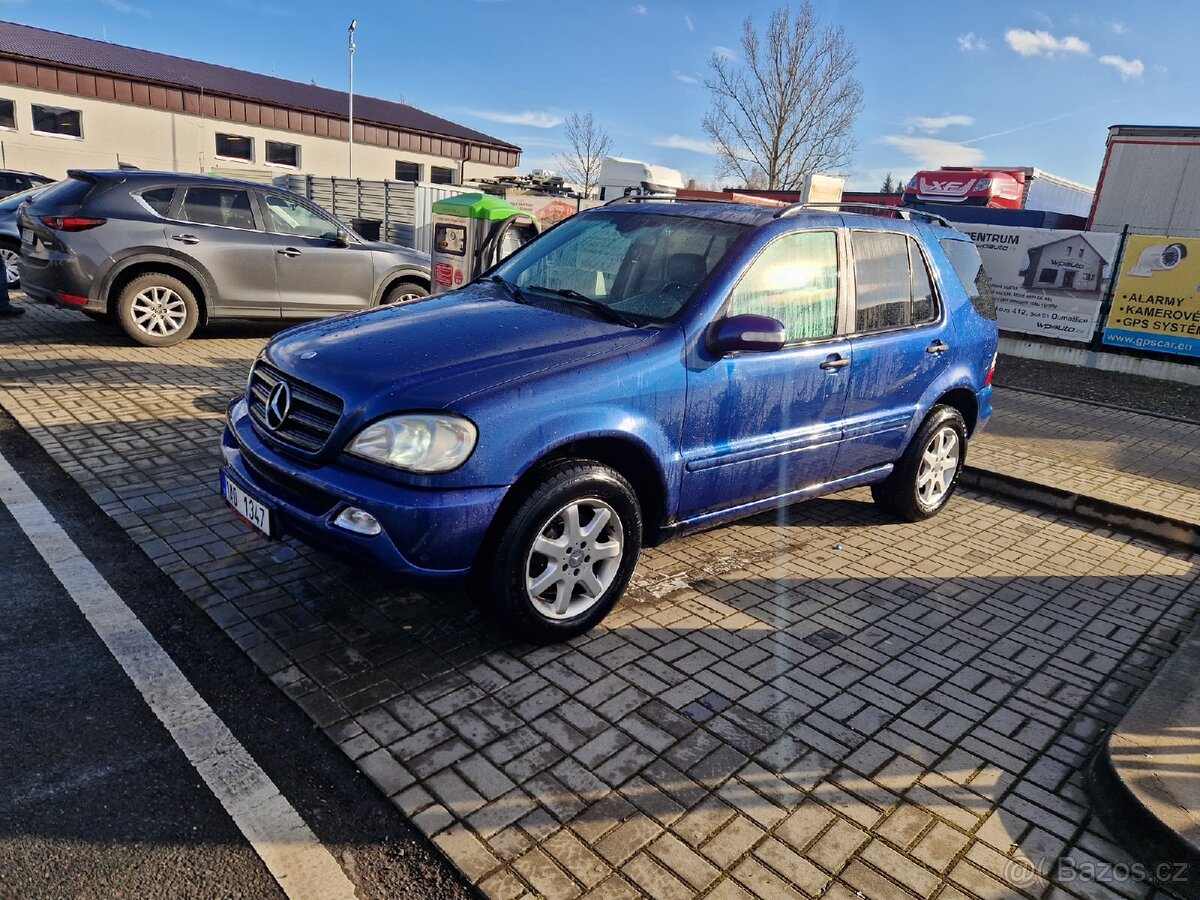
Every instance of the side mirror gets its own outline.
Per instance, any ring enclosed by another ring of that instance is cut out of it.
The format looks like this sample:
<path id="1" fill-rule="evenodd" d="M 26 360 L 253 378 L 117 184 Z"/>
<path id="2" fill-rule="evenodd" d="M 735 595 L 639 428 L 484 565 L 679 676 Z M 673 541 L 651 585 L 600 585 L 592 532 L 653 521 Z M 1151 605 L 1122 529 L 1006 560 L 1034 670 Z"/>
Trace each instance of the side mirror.
<path id="1" fill-rule="evenodd" d="M 346 231 L 339 229 L 336 234 L 333 240 L 334 245 L 340 247 L 348 247 L 350 244 L 350 239 L 349 235 Z"/>
<path id="2" fill-rule="evenodd" d="M 780 350 L 786 344 L 786 328 L 781 322 L 773 318 L 759 315 L 743 314 L 720 319 L 711 325 L 708 334 L 708 342 L 711 349 L 722 355 L 734 352 L 767 352 Z"/>

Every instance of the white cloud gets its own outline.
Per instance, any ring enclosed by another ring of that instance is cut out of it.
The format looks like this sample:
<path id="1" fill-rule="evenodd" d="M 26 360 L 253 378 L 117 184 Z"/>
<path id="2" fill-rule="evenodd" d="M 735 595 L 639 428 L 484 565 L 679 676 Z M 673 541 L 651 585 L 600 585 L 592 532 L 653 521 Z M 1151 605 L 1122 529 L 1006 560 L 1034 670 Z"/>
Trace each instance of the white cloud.
<path id="1" fill-rule="evenodd" d="M 497 111 L 464 110 L 468 114 L 489 121 L 512 125 L 516 125 L 547 129 L 556 127 L 564 121 L 564 117 L 557 114 L 541 111 L 525 111 L 517 113 L 509 113 Z"/>
<path id="2" fill-rule="evenodd" d="M 727 60 L 733 60 L 737 58 L 737 52 L 731 49 L 731 48 L 720 45 L 715 45 L 713 48 L 713 54 Z"/>
<path id="3" fill-rule="evenodd" d="M 678 81 L 685 84 L 696 84 L 699 80 L 695 77 L 675 70 L 673 73 L 673 77 Z"/>
<path id="4" fill-rule="evenodd" d="M 982 150 L 959 143 L 933 138 L 894 135 L 882 137 L 881 141 L 896 148 L 906 155 L 920 166 L 926 168 L 937 168 L 943 166 L 973 166 L 983 161 L 985 155 Z"/>
<path id="5" fill-rule="evenodd" d="M 685 25 L 689 31 L 694 32 L 695 28 L 693 21 L 689 15 L 684 15 L 683 20 Z"/>
<path id="6" fill-rule="evenodd" d="M 1140 59 L 1129 60 L 1117 55 L 1104 55 L 1098 60 L 1102 64 L 1112 66 L 1120 73 L 1122 80 L 1141 78 L 1146 68 Z"/>
<path id="7" fill-rule="evenodd" d="M 666 138 L 661 138 L 650 141 L 655 146 L 674 149 L 680 149 L 703 154 L 713 154 L 717 152 L 715 145 L 710 141 L 704 139 L 692 138 L 673 134 Z"/>
<path id="8" fill-rule="evenodd" d="M 637 4 L 632 7 L 632 11 L 637 15 L 646 16 L 648 13 L 648 8 L 643 4 Z"/>
<path id="9" fill-rule="evenodd" d="M 1122 22 L 1113 20 L 1109 22 L 1109 26 L 1113 33 L 1121 35 L 1127 32 L 1127 26 Z"/>
<path id="10" fill-rule="evenodd" d="M 911 129 L 919 130 L 928 134 L 933 134 L 951 126 L 968 126 L 974 124 L 975 120 L 970 116 L 959 114 L 953 114 L 936 117 L 911 117 L 904 122 Z"/>
<path id="11" fill-rule="evenodd" d="M 986 50 L 988 46 L 987 42 L 982 38 L 978 37 L 972 32 L 956 37 L 956 39 L 961 51 L 966 53 Z"/>
<path id="12" fill-rule="evenodd" d="M 1067 36 L 1060 39 L 1043 30 L 1033 31 L 1022 29 L 1010 29 L 1004 33 L 1006 41 L 1012 50 L 1023 56 L 1054 56 L 1060 53 L 1070 53 L 1089 54 L 1091 45 L 1076 36 Z"/>

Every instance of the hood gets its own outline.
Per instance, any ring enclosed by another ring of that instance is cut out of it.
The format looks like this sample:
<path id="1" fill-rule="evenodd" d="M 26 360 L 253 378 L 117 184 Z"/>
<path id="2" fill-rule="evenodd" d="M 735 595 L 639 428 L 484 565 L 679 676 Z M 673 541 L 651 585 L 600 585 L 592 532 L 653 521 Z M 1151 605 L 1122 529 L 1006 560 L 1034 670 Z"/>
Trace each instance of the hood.
<path id="1" fill-rule="evenodd" d="M 653 330 L 629 328 L 550 306 L 516 304 L 496 285 L 471 285 L 458 291 L 401 306 L 390 306 L 299 326 L 277 336 L 265 350 L 267 361 L 282 370 L 344 399 L 346 410 L 370 418 L 400 409 L 445 409 L 467 395 L 604 352 L 627 349 L 648 339 Z"/>

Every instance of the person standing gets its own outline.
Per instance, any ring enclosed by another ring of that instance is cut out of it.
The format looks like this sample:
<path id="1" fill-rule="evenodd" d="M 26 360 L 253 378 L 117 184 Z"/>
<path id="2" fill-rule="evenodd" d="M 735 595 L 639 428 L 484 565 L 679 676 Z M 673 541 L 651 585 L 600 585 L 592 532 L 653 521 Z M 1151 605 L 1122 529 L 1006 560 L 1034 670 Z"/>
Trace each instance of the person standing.
<path id="1" fill-rule="evenodd" d="M 15 317 L 25 314 L 25 309 L 11 304 L 7 279 L 4 275 L 2 266 L 0 269 L 0 317 Z"/>

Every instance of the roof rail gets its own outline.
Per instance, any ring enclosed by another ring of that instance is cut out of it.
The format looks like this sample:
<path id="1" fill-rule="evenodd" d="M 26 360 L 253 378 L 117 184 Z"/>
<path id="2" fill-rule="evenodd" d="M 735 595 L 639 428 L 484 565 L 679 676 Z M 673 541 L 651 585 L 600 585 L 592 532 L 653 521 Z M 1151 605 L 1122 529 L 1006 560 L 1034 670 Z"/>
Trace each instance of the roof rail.
<path id="1" fill-rule="evenodd" d="M 930 212 L 905 207 L 865 202 L 845 201 L 821 202 L 817 203 L 807 202 L 794 203 L 780 210 L 775 214 L 775 218 L 784 218 L 805 210 L 838 209 L 865 209 L 873 211 L 877 210 L 893 213 L 896 217 L 907 220 L 917 219 L 949 228 L 954 228 L 945 218 Z"/>
<path id="2" fill-rule="evenodd" d="M 672 194 L 639 194 L 637 195 L 627 195 L 605 202 L 602 206 L 607 206 L 628 203 L 653 201 L 715 203 L 735 203 L 736 201 L 720 198 L 679 197 Z"/>

